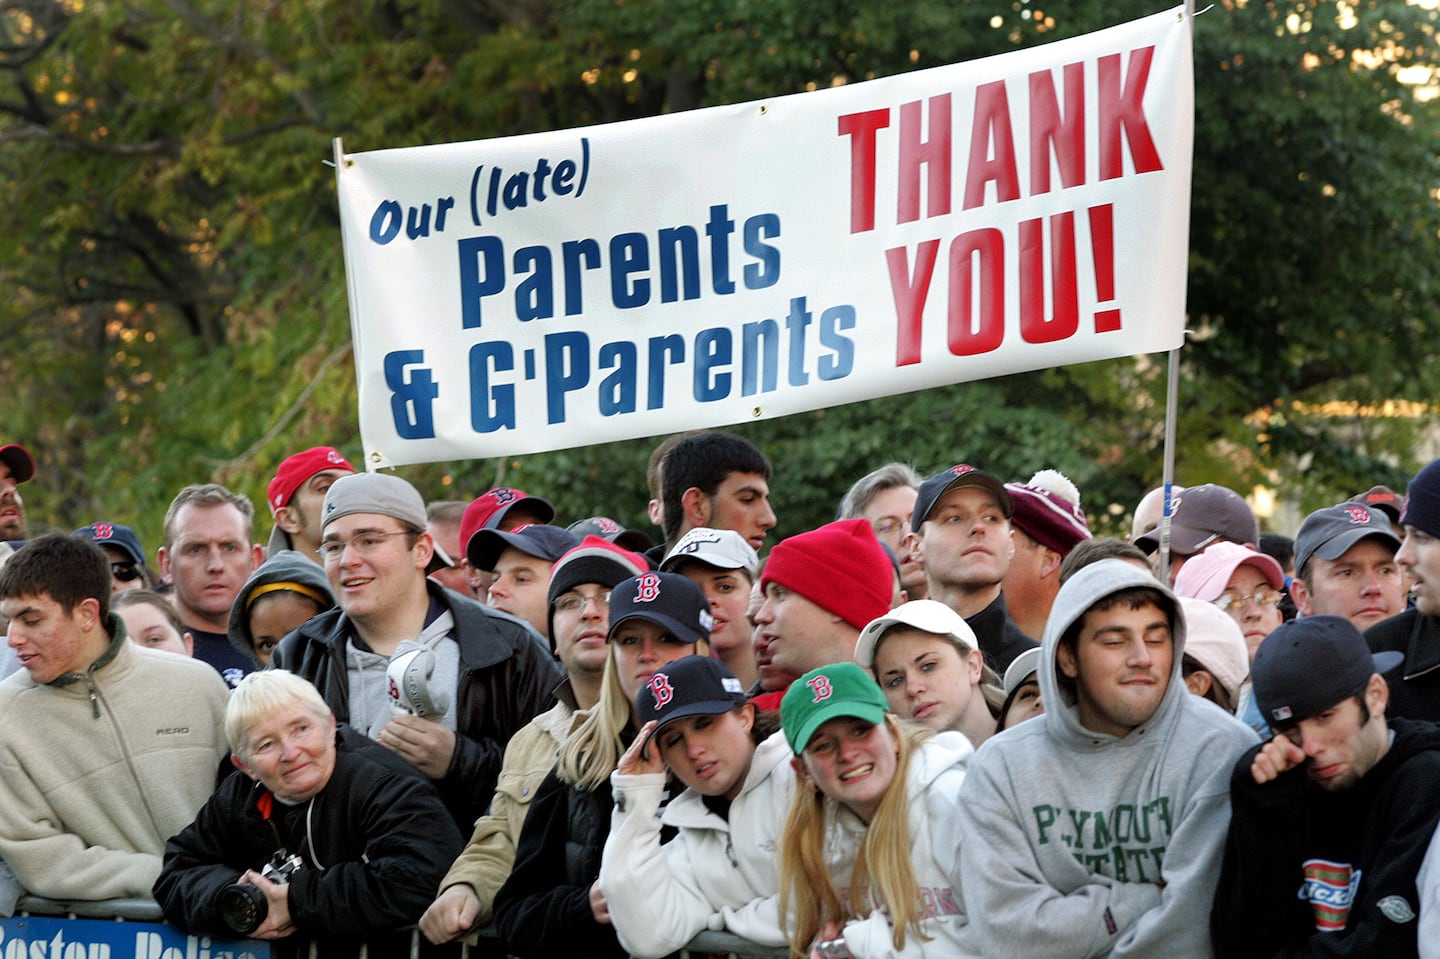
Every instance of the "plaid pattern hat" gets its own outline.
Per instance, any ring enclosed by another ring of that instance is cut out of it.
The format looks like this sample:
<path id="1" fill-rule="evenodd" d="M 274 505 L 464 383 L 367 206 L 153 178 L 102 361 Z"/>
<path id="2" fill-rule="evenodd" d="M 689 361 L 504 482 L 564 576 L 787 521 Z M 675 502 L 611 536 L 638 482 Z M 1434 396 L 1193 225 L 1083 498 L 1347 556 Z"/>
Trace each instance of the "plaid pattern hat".
<path id="1" fill-rule="evenodd" d="M 855 663 L 841 663 L 819 667 L 804 674 L 792 683 L 782 698 L 780 709 L 782 728 L 794 754 L 801 754 L 820 726 L 831 719 L 839 717 L 854 717 L 873 724 L 881 723 L 890 709 L 884 693 L 871 675 Z"/>

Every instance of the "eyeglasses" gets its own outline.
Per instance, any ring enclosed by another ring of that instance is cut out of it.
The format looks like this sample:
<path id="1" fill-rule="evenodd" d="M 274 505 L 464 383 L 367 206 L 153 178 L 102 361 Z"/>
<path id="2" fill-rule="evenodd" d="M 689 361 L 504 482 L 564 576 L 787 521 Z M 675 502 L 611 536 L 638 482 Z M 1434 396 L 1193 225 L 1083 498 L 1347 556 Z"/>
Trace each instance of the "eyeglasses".
<path id="1" fill-rule="evenodd" d="M 1263 588 L 1258 590 L 1252 595 L 1247 596 L 1223 595 L 1212 603 L 1221 610 L 1229 613 L 1233 616 L 1243 611 L 1246 604 L 1253 601 L 1259 607 L 1276 606 L 1284 596 L 1281 592 L 1275 589 Z"/>
<path id="2" fill-rule="evenodd" d="M 559 612 L 572 613 L 581 611 L 592 599 L 596 604 L 598 609 L 603 612 L 608 610 L 610 601 L 610 591 L 606 591 L 587 596 L 576 593 L 568 593 L 558 598 L 554 604 L 555 610 Z"/>
<path id="3" fill-rule="evenodd" d="M 132 563 L 111 563 L 112 577 L 123 582 L 130 582 L 141 577 L 141 573 L 136 564 Z"/>
<path id="4" fill-rule="evenodd" d="M 379 549 L 387 537 L 398 535 L 408 535 L 410 530 L 395 530 L 386 532 L 365 531 L 347 540 L 330 540 L 321 544 L 317 551 L 325 562 L 338 561 L 347 547 L 353 547 L 358 553 L 367 554 Z"/>
<path id="5" fill-rule="evenodd" d="M 894 535 L 904 536 L 911 531 L 911 525 L 909 521 L 886 517 L 872 523 L 872 528 L 879 537 Z"/>

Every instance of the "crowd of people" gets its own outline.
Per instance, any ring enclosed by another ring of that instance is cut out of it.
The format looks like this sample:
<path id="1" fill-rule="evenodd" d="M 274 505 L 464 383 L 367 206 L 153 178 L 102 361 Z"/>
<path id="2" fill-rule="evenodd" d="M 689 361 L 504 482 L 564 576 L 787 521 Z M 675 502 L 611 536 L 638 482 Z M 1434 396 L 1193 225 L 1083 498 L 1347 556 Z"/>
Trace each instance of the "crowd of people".
<path id="1" fill-rule="evenodd" d="M 260 545 L 251 500 L 215 483 L 184 487 L 168 507 L 153 567 L 133 528 L 110 520 L 31 536 L 20 491 L 37 469 L 23 445 L 0 445 L 0 623 L 7 635 L 0 687 L 0 888 L 63 901 L 153 896 L 171 924 L 196 935 L 270 940 L 276 955 L 402 955 L 418 930 L 425 954 L 449 955 L 483 931 L 475 950 L 522 957 L 666 957 L 709 929 L 803 957 L 1228 956 L 1440 956 L 1440 459 L 1418 472 L 1402 496 L 1380 486 L 1309 514 L 1292 537 L 1264 533 L 1242 496 L 1218 484 L 1159 487 L 1138 501 L 1129 538 L 1093 537 L 1076 485 L 1052 469 L 1012 482 L 965 462 L 923 478 L 908 464 L 887 463 L 855 481 L 830 522 L 772 544 L 771 463 L 751 442 L 721 431 L 670 436 L 650 457 L 650 514 L 664 541 L 597 515 L 564 524 L 544 496 L 498 487 L 469 502 L 431 501 L 396 475 L 357 472 L 338 450 L 320 446 L 285 458 L 266 490 L 273 533 Z"/>

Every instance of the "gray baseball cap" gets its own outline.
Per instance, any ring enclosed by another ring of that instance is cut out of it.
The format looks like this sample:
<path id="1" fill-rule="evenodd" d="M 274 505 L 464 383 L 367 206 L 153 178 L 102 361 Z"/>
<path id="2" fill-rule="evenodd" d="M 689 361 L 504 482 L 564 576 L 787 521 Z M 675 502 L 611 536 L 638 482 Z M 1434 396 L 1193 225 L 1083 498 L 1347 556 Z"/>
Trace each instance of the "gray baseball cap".
<path id="1" fill-rule="evenodd" d="M 338 477 L 327 491 L 322 512 L 322 529 L 333 521 L 350 514 L 365 513 L 389 516 L 420 530 L 428 528 L 424 499 L 412 484 L 394 475 L 368 472 Z"/>
<path id="2" fill-rule="evenodd" d="M 1379 537 L 1394 550 L 1398 550 L 1402 542 L 1394 532 L 1390 519 L 1382 510 L 1351 501 L 1320 509 L 1310 514 L 1301 525 L 1294 542 L 1294 567 L 1297 573 L 1303 575 L 1306 565 L 1313 555 L 1329 561 L 1337 559 L 1363 538 Z"/>

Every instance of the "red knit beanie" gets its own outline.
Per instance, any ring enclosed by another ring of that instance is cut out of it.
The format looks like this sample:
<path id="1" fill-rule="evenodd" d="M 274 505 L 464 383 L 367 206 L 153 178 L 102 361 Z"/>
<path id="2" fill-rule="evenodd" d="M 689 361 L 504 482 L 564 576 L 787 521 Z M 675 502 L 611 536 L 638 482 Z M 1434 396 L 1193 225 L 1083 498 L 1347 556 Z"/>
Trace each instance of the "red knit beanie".
<path id="1" fill-rule="evenodd" d="M 793 536 L 777 544 L 770 553 L 762 577 L 762 590 L 772 581 L 803 596 L 858 629 L 862 629 L 872 620 L 888 612 L 893 594 L 894 567 L 867 520 L 851 519 L 832 522 L 811 531 Z"/>

